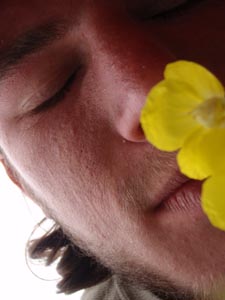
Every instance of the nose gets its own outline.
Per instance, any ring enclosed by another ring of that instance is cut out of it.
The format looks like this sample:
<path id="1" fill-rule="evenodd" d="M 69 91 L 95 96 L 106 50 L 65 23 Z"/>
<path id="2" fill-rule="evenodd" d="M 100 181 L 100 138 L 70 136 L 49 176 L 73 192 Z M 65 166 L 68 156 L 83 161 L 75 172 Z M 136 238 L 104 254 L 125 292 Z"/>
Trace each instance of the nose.
<path id="1" fill-rule="evenodd" d="M 137 113 L 132 114 L 132 113 L 127 115 L 127 117 L 128 118 L 124 117 L 122 122 L 117 124 L 118 131 L 122 138 L 126 140 L 126 141 L 135 142 L 147 142 L 147 141 L 139 120 L 139 114 Z"/>
<path id="2" fill-rule="evenodd" d="M 140 88 L 134 89 L 131 87 L 125 89 L 120 101 L 117 104 L 112 111 L 114 117 L 114 121 L 113 123 L 118 133 L 121 137 L 127 141 L 134 142 L 146 142 L 146 139 L 140 123 L 140 117 L 141 111 L 145 101 L 146 95 L 146 90 L 143 91 L 140 84 Z"/>
<path id="3" fill-rule="evenodd" d="M 101 10 L 96 13 L 94 18 L 89 22 L 89 39 L 92 56 L 92 64 L 95 71 L 94 75 L 97 83 L 98 95 L 111 126 L 121 138 L 131 142 L 142 143 L 146 142 L 145 136 L 140 124 L 140 115 L 148 93 L 152 86 L 163 78 L 163 71 L 166 63 L 174 59 L 169 50 L 156 39 L 150 23 L 146 24 L 136 22 L 128 15 L 110 12 L 110 16 L 108 10 Z"/>

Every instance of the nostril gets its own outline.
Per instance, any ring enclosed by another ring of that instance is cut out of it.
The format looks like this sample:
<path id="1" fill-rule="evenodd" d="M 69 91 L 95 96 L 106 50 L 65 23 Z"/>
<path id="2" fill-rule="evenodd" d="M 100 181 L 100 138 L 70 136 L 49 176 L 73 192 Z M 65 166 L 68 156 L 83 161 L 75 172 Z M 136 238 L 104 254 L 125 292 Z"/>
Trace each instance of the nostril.
<path id="1" fill-rule="evenodd" d="M 126 141 L 139 143 L 142 142 L 146 142 L 146 140 L 144 132 L 139 121 L 139 119 L 136 120 L 132 119 L 134 120 L 130 120 L 130 122 L 125 122 L 121 124 L 120 123 L 119 132 L 123 139 L 127 140 Z"/>
<path id="2" fill-rule="evenodd" d="M 137 139 L 136 141 L 142 142 L 146 142 L 147 141 L 145 136 L 144 132 L 140 123 L 139 122 L 136 130 L 138 131 L 136 131 Z"/>
<path id="3" fill-rule="evenodd" d="M 145 140 L 146 140 L 144 132 L 142 127 L 140 123 L 139 122 L 138 129 L 138 130 L 141 136 L 142 135 L 143 136 Z"/>
<path id="4" fill-rule="evenodd" d="M 115 109 L 112 110 L 114 114 L 113 119 L 114 124 L 118 134 L 126 141 L 135 142 L 147 142 L 145 135 L 140 122 L 141 111 L 143 107 L 143 105 L 145 98 L 145 92 L 140 91 L 142 92 L 138 92 L 138 96 L 135 94 L 130 95 L 130 97 L 125 97 L 126 101 L 122 101 L 117 105 Z M 140 99 L 144 99 L 142 102 Z M 142 94 L 143 93 L 143 97 Z"/>

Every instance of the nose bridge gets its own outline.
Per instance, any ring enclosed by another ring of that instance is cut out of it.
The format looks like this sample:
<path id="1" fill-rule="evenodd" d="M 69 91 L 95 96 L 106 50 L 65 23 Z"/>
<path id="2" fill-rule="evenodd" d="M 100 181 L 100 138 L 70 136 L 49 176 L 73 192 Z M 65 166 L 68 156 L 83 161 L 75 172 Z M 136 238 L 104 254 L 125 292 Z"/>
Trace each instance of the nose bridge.
<path id="1" fill-rule="evenodd" d="M 163 78 L 163 71 L 165 64 L 174 59 L 173 55 L 169 51 L 165 46 L 159 43 L 151 30 L 151 26 L 144 26 L 133 20 L 126 15 L 108 14 L 103 12 L 102 15 L 96 13 L 95 18 L 93 18 L 89 24 L 89 39 L 92 59 L 92 65 L 94 66 L 96 83 L 101 94 L 100 96 L 102 104 L 106 110 L 109 119 L 112 123 L 112 125 L 124 139 L 134 142 L 141 142 L 146 140 L 139 124 L 140 113 L 149 90 L 155 84 Z"/>

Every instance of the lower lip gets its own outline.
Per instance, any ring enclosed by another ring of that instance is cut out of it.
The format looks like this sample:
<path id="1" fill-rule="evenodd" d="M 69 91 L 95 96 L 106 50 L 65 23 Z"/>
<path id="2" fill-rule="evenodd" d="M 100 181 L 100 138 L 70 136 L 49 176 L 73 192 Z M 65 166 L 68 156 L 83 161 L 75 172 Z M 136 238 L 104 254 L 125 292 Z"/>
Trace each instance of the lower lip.
<path id="1" fill-rule="evenodd" d="M 201 196 L 202 183 L 203 182 L 199 181 L 190 180 L 181 187 L 167 199 L 161 202 L 161 204 L 155 209 L 159 212 L 164 212 L 168 211 L 176 213 L 179 212 L 188 212 L 186 213 L 194 212 L 198 212 L 202 213 L 201 202 L 200 200 Z"/>

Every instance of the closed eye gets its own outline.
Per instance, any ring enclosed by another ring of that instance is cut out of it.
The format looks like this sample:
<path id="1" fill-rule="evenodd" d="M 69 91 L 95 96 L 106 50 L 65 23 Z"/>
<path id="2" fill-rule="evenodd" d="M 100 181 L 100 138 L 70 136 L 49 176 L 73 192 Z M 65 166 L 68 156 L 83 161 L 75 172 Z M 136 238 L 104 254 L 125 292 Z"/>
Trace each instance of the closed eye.
<path id="1" fill-rule="evenodd" d="M 26 116 L 30 116 L 45 112 L 46 111 L 51 108 L 56 106 L 57 104 L 63 100 L 70 91 L 74 82 L 75 82 L 79 68 L 66 80 L 66 81 L 62 88 L 57 91 L 53 96 L 48 99 L 44 101 L 39 105 L 27 113 Z"/>
<path id="2" fill-rule="evenodd" d="M 173 17 L 181 14 L 185 14 L 187 10 L 200 3 L 205 1 L 207 0 L 161 0 L 163 1 L 155 0 L 151 0 L 144 2 L 144 5 L 141 1 L 134 9 L 133 7 L 133 13 L 135 8 L 136 12 L 136 16 L 137 14 L 140 21 L 145 21 L 157 19 L 163 18 L 161 19 Z"/>
<path id="3" fill-rule="evenodd" d="M 167 10 L 159 13 L 153 16 L 152 18 L 153 20 L 156 19 L 163 18 L 163 19 L 167 18 L 171 18 L 176 16 L 186 14 L 186 12 L 190 9 L 194 7 L 202 2 L 207 1 L 205 0 L 188 0 L 183 3 L 182 3 L 178 6 L 177 6 L 172 9 Z"/>

